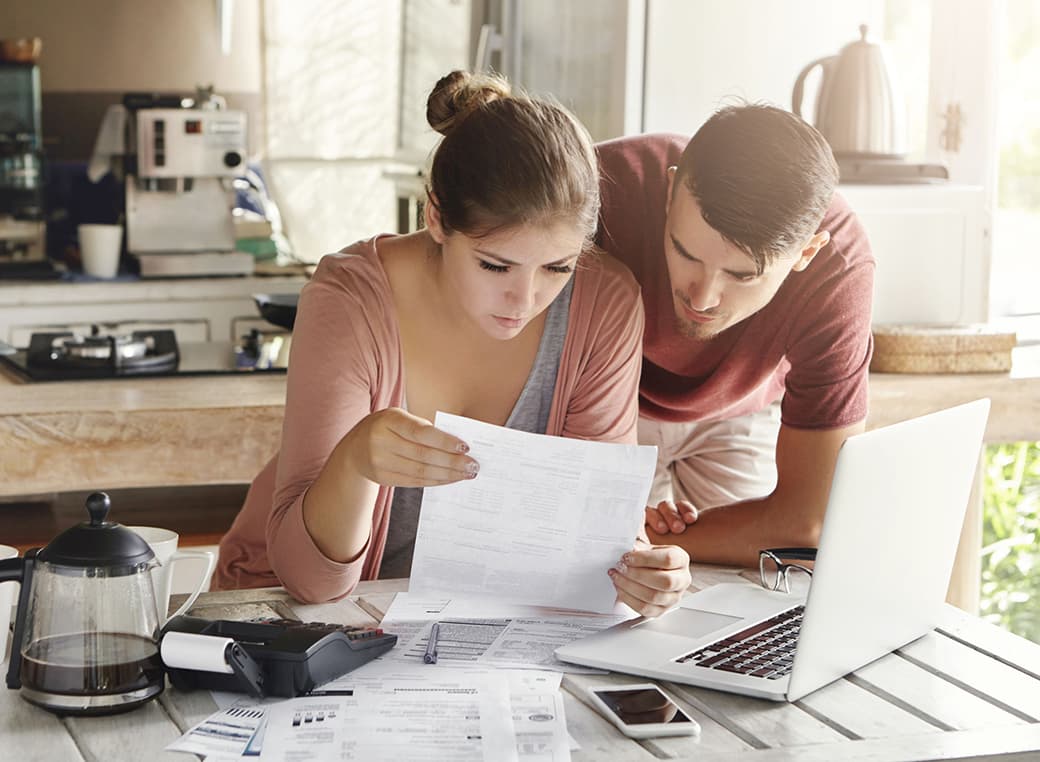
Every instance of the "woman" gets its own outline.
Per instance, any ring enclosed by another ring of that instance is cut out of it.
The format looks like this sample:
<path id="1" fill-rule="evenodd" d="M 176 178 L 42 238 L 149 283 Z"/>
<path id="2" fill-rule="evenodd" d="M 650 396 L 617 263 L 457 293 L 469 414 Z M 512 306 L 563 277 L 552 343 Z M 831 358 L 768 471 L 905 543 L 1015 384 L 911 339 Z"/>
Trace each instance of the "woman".
<path id="1" fill-rule="evenodd" d="M 588 132 L 562 107 L 513 94 L 502 78 L 454 72 L 437 83 L 426 104 L 429 124 L 444 136 L 432 160 L 424 230 L 405 236 L 379 236 L 323 258 L 301 297 L 294 329 L 281 452 L 255 479 L 242 510 L 221 544 L 215 586 L 225 588 L 280 584 L 301 601 L 323 601 L 347 595 L 361 579 L 408 576 L 422 488 L 475 477 L 480 469 L 465 443 L 431 425 L 437 409 L 532 432 L 635 444 L 643 319 L 638 288 L 629 273 L 611 259 L 588 253 L 599 209 L 597 168 Z M 689 582 L 688 555 L 676 547 L 639 544 L 610 571 L 621 600 L 643 614 L 656 615 L 675 603 Z"/>

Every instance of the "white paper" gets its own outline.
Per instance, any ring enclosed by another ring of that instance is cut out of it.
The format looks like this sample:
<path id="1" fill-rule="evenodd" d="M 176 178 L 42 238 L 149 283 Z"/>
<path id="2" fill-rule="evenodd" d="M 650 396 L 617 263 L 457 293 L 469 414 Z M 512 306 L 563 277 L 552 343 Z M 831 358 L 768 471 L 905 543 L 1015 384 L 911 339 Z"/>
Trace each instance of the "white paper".
<path id="1" fill-rule="evenodd" d="M 483 668 L 496 666 L 511 669 L 544 669 L 571 673 L 600 674 L 605 671 L 561 662 L 555 658 L 555 649 L 635 616 L 627 607 L 625 613 L 604 615 L 533 606 L 466 599 L 447 599 L 399 592 L 385 614 L 380 627 L 399 636 L 397 646 L 386 654 L 321 687 L 336 691 L 357 675 L 371 677 L 380 674 L 393 674 L 405 667 L 430 670 Z M 427 665 L 422 662 L 433 622 L 441 623 L 437 665 Z M 480 615 L 484 612 L 492 613 L 495 619 Z"/>
<path id="2" fill-rule="evenodd" d="M 510 671 L 510 696 L 518 755 L 523 762 L 565 762 L 571 758 L 572 740 L 567 730 L 564 709 L 563 695 L 560 690 L 561 672 L 531 671 Z"/>
<path id="3" fill-rule="evenodd" d="M 396 593 L 379 626 L 389 627 L 400 622 L 419 621 L 434 621 L 442 618 L 499 619 L 557 617 L 582 617 L 593 621 L 603 617 L 616 618 L 620 621 L 638 616 L 636 612 L 623 604 L 616 604 L 612 613 L 606 614 L 540 605 L 532 605 L 482 598 L 420 594 L 413 591 Z"/>
<path id="4" fill-rule="evenodd" d="M 262 702 L 237 694 L 214 693 L 214 698 L 224 707 L 166 749 L 206 755 L 211 762 L 239 759 L 290 759 L 299 762 L 314 760 L 377 760 L 512 759 L 508 744 L 514 744 L 516 758 L 525 762 L 566 762 L 576 747 L 567 731 L 559 672 L 536 670 L 496 670 L 478 666 L 465 671 L 399 666 L 370 676 L 351 673 L 340 678 L 334 695 L 314 695 L 293 699 L 266 699 Z M 195 731 L 202 726 L 219 727 L 226 723 L 230 717 L 248 717 L 256 728 L 247 747 L 244 732 L 213 735 Z M 459 739 L 458 730 L 479 728 L 480 737 Z M 224 735 L 239 736 L 238 743 L 225 742 Z M 502 689 L 508 692 L 508 706 L 502 704 Z"/>
<path id="5" fill-rule="evenodd" d="M 178 740 L 166 747 L 168 751 L 184 752 L 202 755 L 208 757 L 240 757 L 249 749 L 259 748 L 262 729 L 266 714 L 264 706 L 231 706 L 221 710 L 194 726 Z"/>
<path id="6" fill-rule="evenodd" d="M 293 760 L 299 762 L 314 760 L 353 760 L 354 741 L 348 727 L 348 719 L 357 713 L 357 696 L 308 697 L 290 699 L 267 707 L 267 725 L 260 760 Z"/>
<path id="7" fill-rule="evenodd" d="M 585 620 L 573 618 L 532 619 L 526 618 L 510 620 L 509 625 L 479 659 L 481 663 L 503 667 L 514 667 L 525 668 L 533 665 L 562 671 L 588 673 L 600 671 L 560 662 L 555 656 L 555 649 L 589 636 L 618 622 L 619 620 L 609 622 Z"/>
<path id="8" fill-rule="evenodd" d="M 357 681 L 353 696 L 305 697 L 290 700 L 268 707 L 268 724 L 260 760 L 292 760 L 296 762 L 354 760 L 399 762 L 404 759 L 426 762 L 445 760 L 518 760 L 517 747 L 509 695 L 509 683 L 505 673 L 459 674 L 440 673 L 436 683 L 403 675 L 395 680 Z"/>
<path id="9" fill-rule="evenodd" d="M 617 595 L 607 572 L 634 543 L 641 528 L 656 461 L 656 447 L 605 443 L 527 433 L 438 412 L 434 425 L 465 440 L 481 468 L 477 478 L 424 490 L 411 571 L 410 592 L 447 594 L 610 613 Z"/>

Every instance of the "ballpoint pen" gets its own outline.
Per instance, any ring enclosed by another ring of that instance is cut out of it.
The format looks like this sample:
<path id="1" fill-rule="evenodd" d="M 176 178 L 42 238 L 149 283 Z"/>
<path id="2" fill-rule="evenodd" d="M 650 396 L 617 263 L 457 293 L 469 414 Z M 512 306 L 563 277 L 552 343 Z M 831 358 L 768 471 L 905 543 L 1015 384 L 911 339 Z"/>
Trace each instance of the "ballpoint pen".
<path id="1" fill-rule="evenodd" d="M 431 628 L 425 652 L 423 658 L 424 663 L 429 664 L 436 664 L 438 659 L 437 646 L 437 642 L 439 634 L 439 623 L 434 623 Z"/>

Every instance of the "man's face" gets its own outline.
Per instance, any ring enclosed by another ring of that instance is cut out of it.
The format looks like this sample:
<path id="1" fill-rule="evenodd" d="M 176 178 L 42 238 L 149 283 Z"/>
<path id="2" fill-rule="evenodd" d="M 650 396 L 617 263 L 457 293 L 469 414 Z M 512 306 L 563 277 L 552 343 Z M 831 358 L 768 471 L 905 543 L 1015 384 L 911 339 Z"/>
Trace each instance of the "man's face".
<path id="1" fill-rule="evenodd" d="M 743 251 L 725 239 L 704 220 L 697 202 L 685 186 L 680 186 L 672 193 L 675 174 L 674 168 L 670 170 L 669 199 L 664 237 L 664 247 L 678 329 L 687 338 L 707 340 L 756 313 L 772 299 L 790 272 L 804 269 L 821 246 L 812 246 L 775 259 L 759 274 L 753 259 Z"/>

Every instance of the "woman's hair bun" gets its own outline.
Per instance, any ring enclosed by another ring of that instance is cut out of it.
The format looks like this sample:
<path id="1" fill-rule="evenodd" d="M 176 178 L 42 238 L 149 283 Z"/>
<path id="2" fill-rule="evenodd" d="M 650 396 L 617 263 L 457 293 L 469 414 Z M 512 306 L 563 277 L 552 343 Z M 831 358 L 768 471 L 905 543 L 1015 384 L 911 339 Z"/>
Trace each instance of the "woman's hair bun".
<path id="1" fill-rule="evenodd" d="M 503 77 L 493 74 L 477 74 L 456 70 L 441 78 L 434 87 L 428 98 L 426 116 L 431 127 L 442 135 L 447 135 L 459 121 L 475 110 L 495 100 L 509 98 L 511 94 L 510 84 Z"/>

